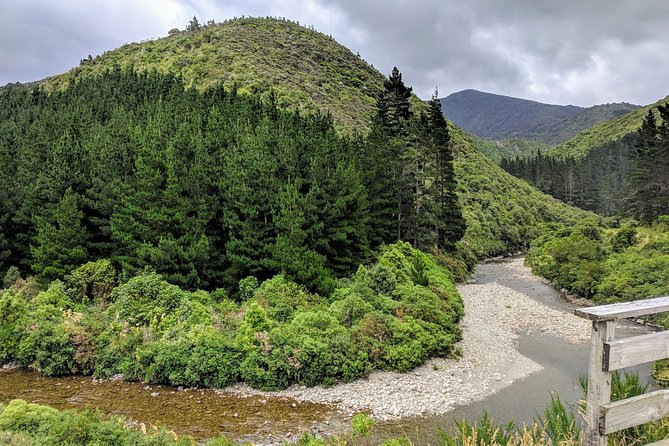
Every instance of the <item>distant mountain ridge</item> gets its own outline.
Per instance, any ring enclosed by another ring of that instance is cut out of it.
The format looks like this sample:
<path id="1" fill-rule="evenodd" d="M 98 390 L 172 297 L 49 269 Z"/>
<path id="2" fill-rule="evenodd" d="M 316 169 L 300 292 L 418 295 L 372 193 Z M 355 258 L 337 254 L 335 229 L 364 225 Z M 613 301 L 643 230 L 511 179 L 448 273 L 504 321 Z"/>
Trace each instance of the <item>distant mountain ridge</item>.
<path id="1" fill-rule="evenodd" d="M 469 132 L 481 137 L 493 140 L 500 140 L 512 138 L 520 138 L 552 145 L 556 145 L 569 139 L 583 130 L 603 121 L 623 115 L 641 107 L 637 105 L 625 103 L 602 104 L 586 108 L 572 105 L 557 105 L 489 93 L 468 89 L 450 95 L 441 99 L 443 113 L 457 125 Z"/>

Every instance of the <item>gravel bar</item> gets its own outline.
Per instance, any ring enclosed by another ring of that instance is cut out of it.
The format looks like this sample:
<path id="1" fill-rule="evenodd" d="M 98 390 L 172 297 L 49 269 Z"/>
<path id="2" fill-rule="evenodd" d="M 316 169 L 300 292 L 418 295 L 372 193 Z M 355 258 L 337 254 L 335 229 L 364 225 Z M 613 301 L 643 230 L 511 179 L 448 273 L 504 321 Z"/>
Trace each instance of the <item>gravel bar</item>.
<path id="1" fill-rule="evenodd" d="M 262 392 L 240 383 L 223 391 L 244 394 L 265 395 L 269 397 L 287 397 L 302 401 L 330 404 L 347 414 L 364 411 L 381 420 L 389 420 L 403 417 L 444 414 L 456 407 L 480 400 L 541 369 L 541 365 L 517 352 L 518 333 L 537 331 L 561 337 L 571 343 L 584 343 L 590 338 L 590 323 L 567 312 L 547 307 L 525 294 L 496 283 L 474 284 L 460 284 L 458 288 L 465 305 L 465 316 L 462 321 L 463 339 L 459 344 L 463 354 L 459 359 L 431 359 L 424 365 L 408 373 L 374 372 L 367 378 L 327 388 L 295 386 L 281 392 Z M 522 257 L 499 263 L 506 276 L 531 281 L 543 281 L 524 266 Z"/>

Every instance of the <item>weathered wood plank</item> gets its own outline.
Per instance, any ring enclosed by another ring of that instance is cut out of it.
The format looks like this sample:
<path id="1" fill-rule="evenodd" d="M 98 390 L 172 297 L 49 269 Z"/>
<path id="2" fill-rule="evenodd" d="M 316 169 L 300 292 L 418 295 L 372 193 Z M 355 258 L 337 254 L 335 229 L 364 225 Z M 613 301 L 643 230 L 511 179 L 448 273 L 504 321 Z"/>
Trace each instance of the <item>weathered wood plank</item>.
<path id="1" fill-rule="evenodd" d="M 625 339 L 617 340 L 610 342 L 605 342 L 604 347 L 602 368 L 606 371 L 612 371 L 661 359 L 669 358 L 669 331 L 636 336 Z"/>
<path id="2" fill-rule="evenodd" d="M 592 332 L 590 344 L 590 351 L 588 371 L 588 386 L 586 398 L 586 413 L 585 420 L 587 425 L 586 430 L 585 444 L 588 446 L 607 446 L 607 441 L 606 437 L 600 433 L 601 408 L 603 404 L 610 402 L 611 385 L 611 373 L 602 370 L 601 362 L 604 342 L 613 340 L 615 335 L 615 321 L 605 321 L 603 322 L 593 322 Z"/>
<path id="3" fill-rule="evenodd" d="M 600 321 L 611 320 L 630 317 L 635 317 L 669 311 L 669 295 L 657 298 L 628 302 L 575 309 L 574 314 L 581 317 L 595 321 Z"/>
<path id="4" fill-rule="evenodd" d="M 602 405 L 602 410 L 600 426 L 600 433 L 605 435 L 638 425 L 658 420 L 669 415 L 669 390 L 661 390 Z"/>

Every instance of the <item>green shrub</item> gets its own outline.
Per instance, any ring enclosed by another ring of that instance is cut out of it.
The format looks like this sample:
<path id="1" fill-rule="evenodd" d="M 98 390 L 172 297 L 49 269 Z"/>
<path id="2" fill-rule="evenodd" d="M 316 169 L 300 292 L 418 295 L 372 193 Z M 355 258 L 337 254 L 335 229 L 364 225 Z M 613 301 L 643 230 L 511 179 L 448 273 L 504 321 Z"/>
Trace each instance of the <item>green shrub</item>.
<path id="1" fill-rule="evenodd" d="M 253 276 L 247 276 L 239 281 L 239 295 L 241 301 L 245 301 L 253 297 L 254 294 L 259 285 L 257 278 Z"/>
<path id="2" fill-rule="evenodd" d="M 109 299 L 110 295 L 116 284 L 116 272 L 109 260 L 105 259 L 101 259 L 94 262 L 89 262 L 76 269 L 65 278 L 65 282 L 68 288 L 72 293 L 74 299 L 81 302 L 87 299 L 90 301 L 97 300 L 105 302 Z"/>
<path id="3" fill-rule="evenodd" d="M 370 430 L 376 423 L 368 414 L 360 413 L 353 416 L 351 420 L 351 425 L 354 438 L 355 437 L 361 437 L 363 438 L 369 436 Z"/>
<path id="4" fill-rule="evenodd" d="M 620 253 L 637 243 L 637 231 L 635 227 L 629 226 L 624 226 L 617 231 L 611 241 L 612 248 L 615 252 Z"/>
<path id="5" fill-rule="evenodd" d="M 306 311 L 315 305 L 319 298 L 308 293 L 305 288 L 293 282 L 288 280 L 282 275 L 277 275 L 271 279 L 265 280 L 255 292 L 254 297 L 257 302 L 265 309 L 269 318 L 279 322 L 287 322 L 293 317 L 296 312 Z"/>
<path id="6" fill-rule="evenodd" d="M 301 286 L 279 275 L 265 281 L 256 288 L 252 277 L 241 287 L 254 294 L 239 306 L 219 292 L 185 291 L 167 282 L 155 272 L 144 271 L 112 289 L 114 274 L 108 261 L 92 262 L 74 270 L 66 279 L 67 285 L 57 280 L 37 295 L 21 292 L 25 287 L 20 279 L 0 296 L 0 360 L 17 360 L 21 365 L 39 370 L 48 375 L 83 373 L 106 377 L 121 373 L 127 379 L 179 385 L 223 387 L 241 379 L 254 386 L 265 389 L 282 389 L 293 383 L 328 385 L 361 377 L 376 369 L 409 370 L 421 364 L 429 357 L 453 355 L 453 344 L 461 337 L 458 322 L 463 313 L 463 306 L 450 273 L 435 258 L 419 252 L 404 242 L 382 248 L 378 263 L 360 267 L 354 276 L 339 282 L 339 287 L 327 298 L 309 293 Z"/>
<path id="7" fill-rule="evenodd" d="M 28 330 L 27 334 L 19 343 L 17 358 L 22 366 L 33 368 L 48 376 L 62 375 L 71 373 L 76 370 L 75 363 L 75 357 L 76 349 L 69 334 L 61 323 L 49 321 L 40 321 L 38 325 Z"/>
<path id="8" fill-rule="evenodd" d="M 28 322 L 28 302 L 22 297 L 11 291 L 0 292 L 0 363 L 3 364 L 9 363 L 17 358 L 19 346 L 25 327 Z"/>
<path id="9" fill-rule="evenodd" d="M 144 272 L 132 278 L 127 282 L 115 288 L 111 294 L 112 305 L 110 310 L 126 320 L 131 324 L 147 324 L 153 321 L 158 321 L 174 310 L 188 297 L 187 293 L 178 287 L 167 282 L 159 275 L 153 272 Z"/>
<path id="10" fill-rule="evenodd" d="M 14 284 L 17 280 L 21 278 L 19 270 L 16 266 L 10 266 L 6 272 L 3 279 L 3 285 L 4 289 L 7 289 Z"/>
<path id="11" fill-rule="evenodd" d="M 17 445 L 26 444 L 49 446 L 93 446 L 116 445 L 151 446 L 161 445 L 166 446 L 194 446 L 194 440 L 189 437 L 175 439 L 171 433 L 163 429 L 147 434 L 143 434 L 138 430 L 125 427 L 125 420 L 119 417 L 106 418 L 99 412 L 87 410 L 82 412 L 77 412 L 70 410 L 59 411 L 50 407 L 26 402 L 22 400 L 12 400 L 5 406 L 0 407 L 0 431 L 10 431 L 12 443 Z"/>

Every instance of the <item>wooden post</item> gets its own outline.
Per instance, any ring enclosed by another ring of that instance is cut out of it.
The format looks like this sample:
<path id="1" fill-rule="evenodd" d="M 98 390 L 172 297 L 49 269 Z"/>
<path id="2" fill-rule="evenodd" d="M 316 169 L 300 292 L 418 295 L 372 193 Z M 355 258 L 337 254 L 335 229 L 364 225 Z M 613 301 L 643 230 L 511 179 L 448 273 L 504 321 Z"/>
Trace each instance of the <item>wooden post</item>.
<path id="1" fill-rule="evenodd" d="M 669 415 L 669 391 L 658 391 L 611 403 L 611 387 L 612 371 L 638 364 L 669 357 L 669 333 L 639 336 L 635 339 L 615 341 L 615 319 L 632 318 L 669 311 L 669 295 L 651 299 L 576 309 L 574 314 L 592 321 L 588 375 L 588 386 L 585 417 L 586 427 L 584 442 L 585 446 L 607 446 L 607 435 L 629 427 L 660 419 Z M 652 446 L 669 446 L 669 440 L 664 440 L 652 444 Z"/>
<path id="2" fill-rule="evenodd" d="M 601 410 L 602 405 L 610 402 L 611 390 L 611 372 L 603 370 L 602 363 L 604 348 L 604 342 L 610 342 L 614 340 L 615 332 L 615 321 L 610 320 L 606 321 L 593 321 L 592 326 L 592 334 L 590 344 L 590 351 L 588 373 L 588 386 L 586 402 L 586 415 L 585 420 L 587 424 L 585 443 L 586 446 L 607 446 L 607 438 L 600 426 Z"/>

